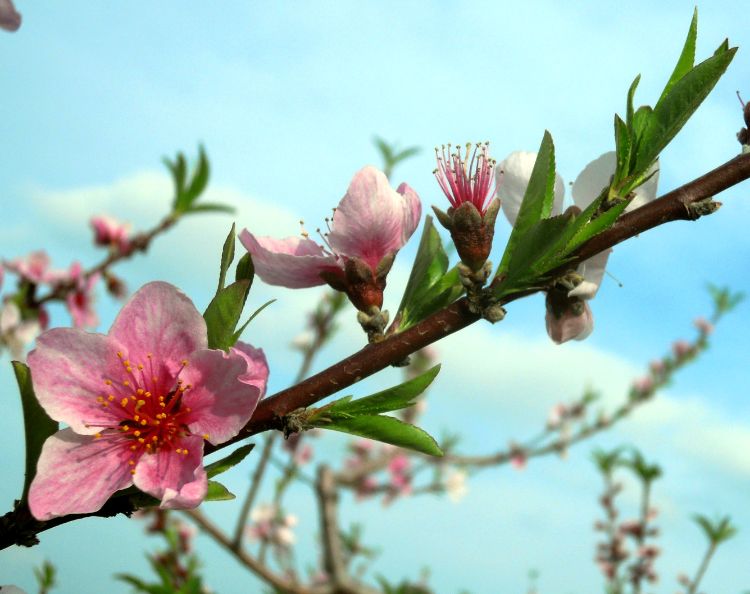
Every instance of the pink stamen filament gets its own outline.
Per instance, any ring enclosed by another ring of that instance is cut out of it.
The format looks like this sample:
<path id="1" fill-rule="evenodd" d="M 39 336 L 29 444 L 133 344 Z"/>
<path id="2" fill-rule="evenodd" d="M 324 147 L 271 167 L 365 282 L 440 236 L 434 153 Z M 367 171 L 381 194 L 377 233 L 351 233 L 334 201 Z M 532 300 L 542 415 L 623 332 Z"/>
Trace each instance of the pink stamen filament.
<path id="1" fill-rule="evenodd" d="M 494 180 L 493 169 L 496 162 L 489 157 L 488 143 L 478 143 L 474 145 L 467 143 L 465 150 L 465 155 L 462 156 L 460 146 L 455 152 L 451 153 L 451 145 L 443 145 L 440 151 L 436 148 L 437 167 L 434 172 L 439 185 L 453 207 L 456 208 L 465 202 L 471 202 L 481 214 L 485 214 L 488 202 L 494 193 Z"/>

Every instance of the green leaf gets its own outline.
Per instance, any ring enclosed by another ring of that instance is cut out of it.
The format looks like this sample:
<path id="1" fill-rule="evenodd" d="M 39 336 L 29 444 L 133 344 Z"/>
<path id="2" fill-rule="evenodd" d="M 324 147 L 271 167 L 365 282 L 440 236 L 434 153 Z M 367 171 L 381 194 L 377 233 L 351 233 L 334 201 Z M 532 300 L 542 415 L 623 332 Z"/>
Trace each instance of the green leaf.
<path id="1" fill-rule="evenodd" d="M 255 272 L 254 269 L 254 265 L 250 254 L 247 253 L 242 256 L 238 262 L 235 273 L 235 280 L 239 281 L 242 280 L 246 280 L 253 281 Z"/>
<path id="2" fill-rule="evenodd" d="M 244 331 L 247 327 L 257 315 L 261 313 L 264 309 L 276 301 L 276 299 L 271 299 L 259 307 L 249 318 L 234 334 L 233 341 L 234 345 L 239 339 Z"/>
<path id="3" fill-rule="evenodd" d="M 389 416 L 377 415 L 356 417 L 325 424 L 320 426 L 327 429 L 368 438 L 434 456 L 442 456 L 443 452 L 433 438 L 427 433 L 419 428 Z"/>
<path id="4" fill-rule="evenodd" d="M 221 212 L 231 214 L 235 214 L 235 209 L 231 206 L 214 203 L 200 203 L 202 204 L 192 205 L 182 214 L 189 214 L 211 212 Z"/>
<path id="5" fill-rule="evenodd" d="M 396 315 L 399 331 L 407 329 L 459 297 L 463 290 L 457 270 L 446 271 L 448 267 L 448 257 L 443 247 L 441 239 L 432 221 L 432 217 L 427 215 L 420 242 L 409 279 Z"/>
<path id="6" fill-rule="evenodd" d="M 225 283 L 227 270 L 233 261 L 235 252 L 235 224 L 233 223 L 230 231 L 224 243 L 222 251 L 220 266 L 220 272 L 217 292 L 223 290 Z"/>
<path id="7" fill-rule="evenodd" d="M 581 245 L 596 235 L 611 227 L 628 206 L 629 201 L 622 199 L 619 203 L 613 206 L 592 220 L 577 232 L 566 246 L 566 252 L 570 253 L 576 249 Z"/>
<path id="8" fill-rule="evenodd" d="M 209 480 L 207 494 L 204 501 L 223 501 L 235 499 L 237 497 L 232 493 L 222 484 L 218 482 Z"/>
<path id="9" fill-rule="evenodd" d="M 321 408 L 325 415 L 335 420 L 338 415 L 358 416 L 363 415 L 373 415 L 402 409 L 414 405 L 417 397 L 430 385 L 440 371 L 441 366 L 438 364 L 419 376 L 391 388 L 357 400 L 345 399 L 338 400 L 328 407 Z"/>
<path id="10" fill-rule="evenodd" d="M 626 121 L 627 127 L 631 132 L 633 129 L 634 105 L 634 98 L 635 92 L 639 83 L 641 76 L 642 75 L 638 74 L 631 84 L 627 94 Z"/>
<path id="11" fill-rule="evenodd" d="M 495 276 L 506 273 L 512 256 L 522 238 L 542 219 L 550 215 L 554 199 L 555 167 L 554 144 L 549 132 L 545 131 L 526 191 L 514 226 L 505 249 L 502 259 Z"/>
<path id="12" fill-rule="evenodd" d="M 21 499 L 26 500 L 29 487 L 36 473 L 36 466 L 43 444 L 47 438 L 59 430 L 58 423 L 50 419 L 36 398 L 33 388 L 30 369 L 23 363 L 14 360 L 12 363 L 21 398 L 24 421 L 26 457 L 25 466 L 25 477 L 23 491 Z"/>
<path id="13" fill-rule="evenodd" d="M 195 173 L 185 193 L 187 197 L 185 206 L 190 207 L 195 200 L 201 195 L 207 186 L 210 172 L 210 167 L 203 145 L 199 146 L 199 158 Z"/>
<path id="14" fill-rule="evenodd" d="M 632 132 L 635 139 L 639 141 L 650 120 L 653 110 L 651 107 L 646 105 L 638 108 L 633 117 Z"/>
<path id="15" fill-rule="evenodd" d="M 632 147 L 632 140 L 630 131 L 626 123 L 616 113 L 614 121 L 616 152 L 616 169 L 613 184 L 615 186 L 628 175 L 630 166 L 630 159 Z"/>
<path id="16" fill-rule="evenodd" d="M 697 20 L 698 18 L 697 7 L 695 7 L 691 23 L 681 54 L 675 67 L 657 103 L 657 106 L 668 94 L 677 81 L 678 81 L 692 69 L 694 64 L 697 33 Z"/>
<path id="17" fill-rule="evenodd" d="M 238 448 L 227 456 L 217 461 L 212 463 L 205 467 L 208 478 L 212 478 L 230 469 L 242 461 L 252 450 L 255 446 L 255 444 L 248 444 Z"/>
<path id="18" fill-rule="evenodd" d="M 639 174 L 646 171 L 692 115 L 716 84 L 732 60 L 737 48 L 722 50 L 722 45 L 714 55 L 692 69 L 674 83 L 666 96 L 657 104 L 647 122 L 639 145 L 634 174 Z"/>
<path id="19" fill-rule="evenodd" d="M 203 315 L 207 325 L 208 335 L 208 348 L 227 350 L 237 342 L 234 337 L 236 328 L 240 318 L 250 287 L 250 281 L 244 280 L 235 282 L 219 291 L 209 304 Z"/>

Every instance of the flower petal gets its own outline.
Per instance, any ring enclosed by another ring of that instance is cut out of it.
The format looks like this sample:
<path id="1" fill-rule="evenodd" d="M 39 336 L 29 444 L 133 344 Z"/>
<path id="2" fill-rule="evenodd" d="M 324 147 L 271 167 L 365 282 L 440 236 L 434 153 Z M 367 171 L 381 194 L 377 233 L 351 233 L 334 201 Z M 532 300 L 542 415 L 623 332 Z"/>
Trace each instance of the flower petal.
<path id="1" fill-rule="evenodd" d="M 385 174 L 373 166 L 366 166 L 355 174 L 345 195 L 341 200 L 334 214 L 332 229 L 328 236 L 328 240 L 332 248 L 336 253 L 352 258 L 360 258 L 374 270 L 383 257 L 400 249 L 407 241 L 417 226 L 421 213 L 421 203 L 416 193 L 406 184 L 399 185 L 399 191 L 393 191 Z"/>
<path id="2" fill-rule="evenodd" d="M 566 310 L 559 318 L 554 315 L 548 306 L 545 318 L 547 332 L 550 337 L 555 343 L 560 344 L 572 339 L 578 340 L 582 340 L 589 336 L 593 330 L 593 316 L 588 303 L 584 301 L 582 304 L 584 309 L 582 313 L 577 315 L 570 309 Z"/>
<path id="3" fill-rule="evenodd" d="M 105 435 L 100 439 L 79 435 L 69 428 L 56 433 L 45 441 L 37 466 L 37 471 L 29 492 L 29 506 L 33 516 L 41 521 L 69 514 L 88 513 L 99 510 L 112 494 L 132 484 L 131 466 L 127 464 L 132 453 L 121 440 L 114 441 Z"/>
<path id="4" fill-rule="evenodd" d="M 183 394 L 183 405 L 192 409 L 185 420 L 191 432 L 200 435 L 208 435 L 208 441 L 214 445 L 222 443 L 235 436 L 249 420 L 261 396 L 261 388 L 241 380 L 248 374 L 248 363 L 243 355 L 232 353 L 228 354 L 220 350 L 203 350 L 194 354 L 181 376 L 186 385 L 193 385 Z"/>
<path id="5" fill-rule="evenodd" d="M 31 370 L 33 383 L 37 399 L 50 417 L 67 424 L 78 434 L 94 434 L 102 427 L 115 426 L 120 420 L 116 408 L 99 402 L 97 398 L 106 397 L 111 388 L 104 384 L 106 380 L 118 381 L 123 375 L 122 363 L 116 354 L 121 345 L 110 337 L 71 328 L 55 328 L 44 333 L 37 338 L 36 348 L 28 355 L 28 364 Z"/>
<path id="6" fill-rule="evenodd" d="M 297 237 L 288 237 L 284 239 L 276 239 L 269 237 L 256 237 L 245 228 L 238 236 L 241 242 L 251 255 L 256 272 L 261 279 L 268 284 L 293 288 L 305 288 L 325 284 L 320 275 L 321 271 L 341 269 L 334 257 L 325 253 L 321 246 L 309 239 Z"/>
<path id="7" fill-rule="evenodd" d="M 583 209 L 587 207 L 597 198 L 604 188 L 609 186 L 612 176 L 615 172 L 616 166 L 616 156 L 615 152 L 611 151 L 601 155 L 601 156 L 587 164 L 575 180 L 571 191 L 575 205 Z"/>
<path id="8" fill-rule="evenodd" d="M 134 294 L 115 319 L 109 334 L 123 346 L 126 352 L 125 358 L 139 364 L 145 364 L 149 354 L 153 355 L 154 374 L 162 378 L 167 375 L 173 375 L 180 367 L 180 362 L 195 351 L 207 348 L 207 331 L 205 321 L 188 297 L 172 285 L 164 282 L 152 282 L 145 285 Z"/>
<path id="9" fill-rule="evenodd" d="M 496 166 L 496 179 L 497 195 L 500 199 L 503 211 L 511 226 L 515 224 L 537 157 L 536 152 L 514 151 Z M 561 213 L 565 189 L 563 179 L 556 173 L 554 192 L 554 201 L 552 215 Z"/>
<path id="10" fill-rule="evenodd" d="M 244 342 L 238 342 L 229 351 L 235 353 L 244 358 L 247 364 L 247 373 L 238 377 L 240 381 L 256 387 L 260 390 L 260 399 L 265 395 L 269 373 L 269 367 L 264 353 L 262 349 L 254 347 Z"/>
<path id="11" fill-rule="evenodd" d="M 185 509 L 197 507 L 206 496 L 207 488 L 207 477 L 203 464 L 203 442 L 200 436 L 188 436 L 176 443 L 177 448 L 170 450 L 160 450 L 154 454 L 146 454 L 141 457 L 136 466 L 133 481 L 139 489 L 161 500 L 160 508 L 175 509 Z M 176 449 L 187 450 L 187 454 L 178 453 Z"/>
<path id="12" fill-rule="evenodd" d="M 605 271 L 608 259 L 612 251 L 610 248 L 584 261 L 578 268 L 578 272 L 584 277 L 584 281 L 568 293 L 568 297 L 578 297 L 584 299 L 592 299 L 596 294 L 602 281 Z"/>

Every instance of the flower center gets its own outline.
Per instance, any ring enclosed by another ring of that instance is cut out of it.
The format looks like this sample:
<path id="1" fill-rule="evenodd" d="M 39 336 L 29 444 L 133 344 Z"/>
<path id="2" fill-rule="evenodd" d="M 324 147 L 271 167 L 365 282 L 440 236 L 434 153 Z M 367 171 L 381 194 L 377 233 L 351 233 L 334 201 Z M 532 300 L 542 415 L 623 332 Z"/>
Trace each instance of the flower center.
<path id="1" fill-rule="evenodd" d="M 160 451 L 174 451 L 179 454 L 186 455 L 190 452 L 181 445 L 182 438 L 191 435 L 187 425 L 191 409 L 183 405 L 183 394 L 193 387 L 178 377 L 189 362 L 184 359 L 176 375 L 165 373 L 154 365 L 152 354 L 148 353 L 145 365 L 125 359 L 120 351 L 116 353 L 123 366 L 122 377 L 105 379 L 106 393 L 97 397 L 97 402 L 104 407 L 111 407 L 114 416 L 120 420 L 94 437 L 110 440 L 114 447 L 127 446 L 130 452 L 127 464 L 133 467 L 143 454 L 153 454 Z M 206 434 L 202 437 L 207 440 L 210 435 Z M 131 475 L 136 471 L 131 468 Z"/>
<path id="2" fill-rule="evenodd" d="M 494 193 L 494 171 L 495 161 L 489 155 L 489 142 L 472 144 L 467 142 L 463 155 L 460 146 L 456 147 L 455 151 L 451 152 L 451 144 L 442 145 L 441 149 L 435 148 L 437 167 L 433 172 L 442 190 L 454 209 L 466 202 L 472 203 L 483 216 L 486 211 L 487 203 Z"/>

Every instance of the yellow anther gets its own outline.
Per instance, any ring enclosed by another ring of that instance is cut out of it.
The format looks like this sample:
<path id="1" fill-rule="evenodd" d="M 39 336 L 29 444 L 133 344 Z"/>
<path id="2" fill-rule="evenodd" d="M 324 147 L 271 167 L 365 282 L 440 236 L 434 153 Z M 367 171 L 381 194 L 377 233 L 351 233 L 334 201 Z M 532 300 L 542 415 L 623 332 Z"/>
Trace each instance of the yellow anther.
<path id="1" fill-rule="evenodd" d="M 104 381 L 105 385 L 111 385 L 112 383 L 112 381 L 108 379 Z"/>
<path id="2" fill-rule="evenodd" d="M 156 426 L 160 425 L 160 421 L 159 420 L 155 420 L 157 421 L 154 421 L 154 425 Z"/>
<path id="3" fill-rule="evenodd" d="M 135 430 L 133 434 L 135 435 L 133 436 L 140 437 L 141 433 L 141 431 L 139 430 Z"/>
<path id="4" fill-rule="evenodd" d="M 142 395 L 144 394 L 144 390 L 142 388 L 138 388 L 136 391 L 137 396 L 138 395 Z"/>
<path id="5" fill-rule="evenodd" d="M 158 440 L 158 436 L 154 435 L 153 437 L 152 435 L 152 441 L 156 441 Z"/>
<path id="6" fill-rule="evenodd" d="M 186 391 L 186 387 L 182 386 L 181 386 L 177 389 L 182 393 L 184 393 Z"/>
<path id="7" fill-rule="evenodd" d="M 136 407 L 137 409 L 145 405 L 145 400 L 139 399 L 138 401 L 137 399 Z"/>
<path id="8" fill-rule="evenodd" d="M 132 372 L 132 368 L 131 366 L 127 366 L 126 369 L 127 372 Z"/>
<path id="9" fill-rule="evenodd" d="M 205 433 L 202 435 L 203 439 L 208 440 L 210 436 L 208 433 Z"/>
<path id="10" fill-rule="evenodd" d="M 144 368 L 145 367 L 141 364 L 138 364 L 137 366 L 139 370 L 143 370 Z"/>
<path id="11" fill-rule="evenodd" d="M 135 445 L 131 445 L 130 448 L 130 450 L 135 451 L 137 448 L 137 446 Z"/>
<path id="12" fill-rule="evenodd" d="M 141 437 L 139 437 L 138 440 L 139 443 L 143 444 L 145 441 L 145 439 Z"/>
<path id="13" fill-rule="evenodd" d="M 104 402 L 103 401 L 102 406 L 107 407 L 109 406 L 109 403 L 108 402 Z"/>
<path id="14" fill-rule="evenodd" d="M 182 362 L 181 362 L 183 366 L 187 366 L 188 365 L 188 361 L 187 359 L 183 359 Z"/>
<path id="15" fill-rule="evenodd" d="M 159 403 L 161 407 L 166 407 L 166 405 L 163 401 Z"/>
<path id="16" fill-rule="evenodd" d="M 123 383 L 123 387 L 124 386 L 126 387 L 130 385 L 130 382 L 127 380 L 126 379 Z"/>
<path id="17" fill-rule="evenodd" d="M 121 351 L 117 351 L 116 355 L 117 355 L 118 358 L 122 358 L 122 356 L 123 356 Z"/>
<path id="18" fill-rule="evenodd" d="M 135 469 L 131 469 L 130 471 L 131 475 L 135 475 L 136 472 Z"/>
<path id="19" fill-rule="evenodd" d="M 150 451 L 152 448 L 152 444 L 148 443 L 147 443 L 145 447 L 146 447 L 146 449 Z"/>
<path id="20" fill-rule="evenodd" d="M 98 397 L 97 398 L 97 402 L 101 402 L 100 403 L 104 402 L 104 397 L 100 396 Z"/>
<path id="21" fill-rule="evenodd" d="M 94 435 L 95 439 L 99 439 L 103 436 L 102 435 L 101 433 L 97 433 Z"/>
<path id="22" fill-rule="evenodd" d="M 128 403 L 128 398 L 126 397 L 122 399 L 121 400 L 120 402 L 121 406 L 126 407 Z"/>
<path id="23" fill-rule="evenodd" d="M 113 395 L 108 395 L 107 399 L 111 402 L 115 400 L 115 396 Z"/>
<path id="24" fill-rule="evenodd" d="M 189 453 L 187 449 L 183 449 L 182 453 L 183 455 L 187 455 Z"/>
<path id="25" fill-rule="evenodd" d="M 128 360 L 124 360 L 123 363 L 123 365 L 128 366 L 130 366 L 130 361 Z"/>
<path id="26" fill-rule="evenodd" d="M 140 419 L 140 416 L 139 415 L 135 415 L 134 418 L 134 419 L 137 423 Z"/>
<path id="27" fill-rule="evenodd" d="M 132 395 L 130 396 L 131 400 L 135 401 L 136 400 L 136 396 L 134 395 Z"/>
<path id="28" fill-rule="evenodd" d="M 128 463 L 130 466 L 134 466 L 135 464 L 136 463 L 132 460 L 129 460 Z"/>
<path id="29" fill-rule="evenodd" d="M 127 425 L 123 425 L 122 428 L 123 431 L 129 431 L 130 427 Z"/>
<path id="30" fill-rule="evenodd" d="M 139 423 L 143 426 L 146 426 L 147 425 L 147 421 L 148 420 L 144 419 Z"/>
<path id="31" fill-rule="evenodd" d="M 150 397 L 152 396 L 151 392 L 147 391 L 146 390 L 145 395 L 146 397 Z"/>

